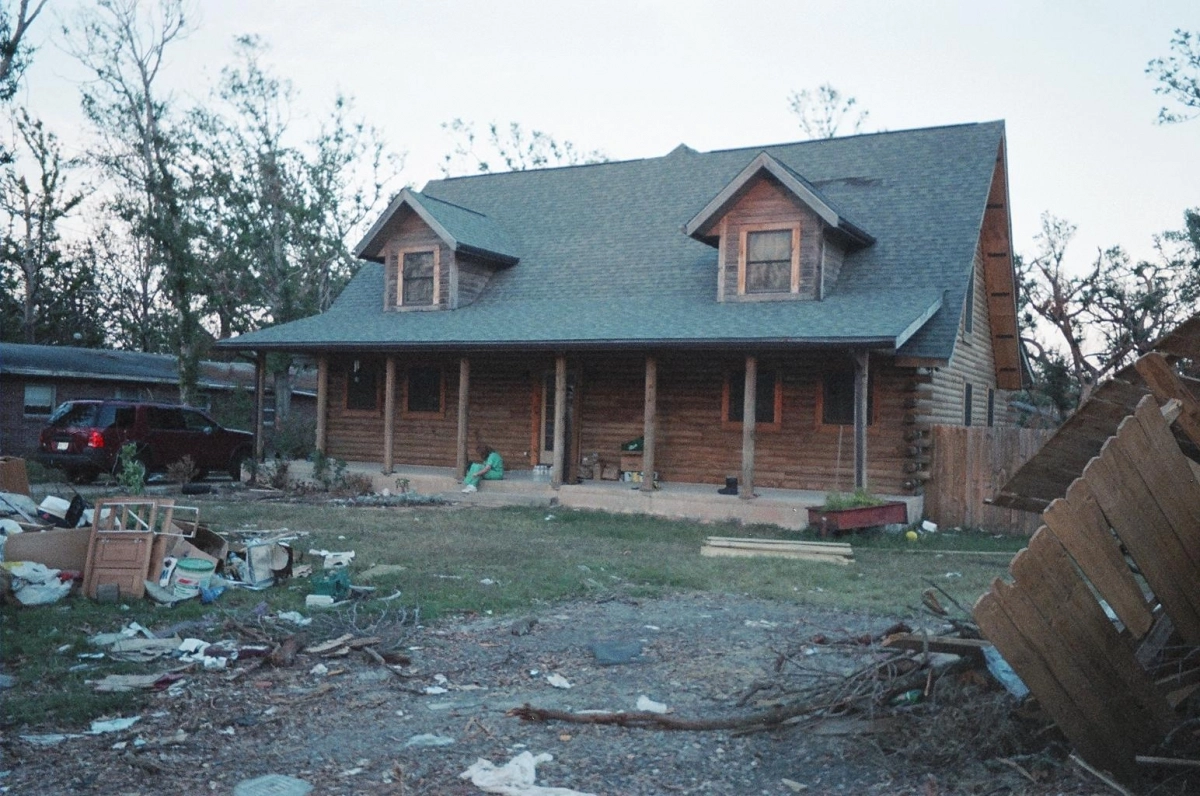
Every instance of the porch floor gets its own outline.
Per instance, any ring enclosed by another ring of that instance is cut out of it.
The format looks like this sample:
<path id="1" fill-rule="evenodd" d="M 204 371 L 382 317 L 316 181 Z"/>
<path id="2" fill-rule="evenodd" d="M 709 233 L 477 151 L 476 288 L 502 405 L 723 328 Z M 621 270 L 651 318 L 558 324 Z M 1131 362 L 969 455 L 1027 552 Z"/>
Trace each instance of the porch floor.
<path id="1" fill-rule="evenodd" d="M 589 480 L 555 489 L 547 482 L 534 479 L 531 470 L 507 471 L 503 480 L 483 481 L 477 493 L 464 494 L 453 468 L 425 467 L 408 465 L 396 466 L 392 474 L 384 475 L 378 462 L 348 462 L 347 471 L 371 477 L 376 492 L 386 489 L 396 492 L 405 480 L 408 490 L 467 505 L 496 506 L 559 506 L 622 513 L 634 513 L 711 522 L 733 521 L 743 524 L 769 524 L 796 531 L 808 526 L 807 508 L 824 504 L 826 492 L 758 487 L 752 501 L 717 493 L 718 485 L 670 482 L 661 482 L 655 491 L 643 494 L 638 485 L 629 482 Z M 909 524 L 918 521 L 923 514 L 923 497 L 880 495 L 882 499 L 905 502 Z M 295 480 L 312 480 L 310 461 L 294 461 L 289 464 L 289 476 Z"/>

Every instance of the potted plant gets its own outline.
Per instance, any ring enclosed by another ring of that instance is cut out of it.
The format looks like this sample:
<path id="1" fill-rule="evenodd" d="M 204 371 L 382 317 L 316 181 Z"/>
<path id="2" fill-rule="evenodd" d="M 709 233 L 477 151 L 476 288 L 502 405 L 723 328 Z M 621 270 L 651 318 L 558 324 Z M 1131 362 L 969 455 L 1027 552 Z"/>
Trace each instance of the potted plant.
<path id="1" fill-rule="evenodd" d="M 901 501 L 885 501 L 862 490 L 858 490 L 851 494 L 828 493 L 824 505 L 808 509 L 810 525 L 819 528 L 822 537 L 844 531 L 890 524 L 904 524 L 907 520 L 907 505 Z"/>

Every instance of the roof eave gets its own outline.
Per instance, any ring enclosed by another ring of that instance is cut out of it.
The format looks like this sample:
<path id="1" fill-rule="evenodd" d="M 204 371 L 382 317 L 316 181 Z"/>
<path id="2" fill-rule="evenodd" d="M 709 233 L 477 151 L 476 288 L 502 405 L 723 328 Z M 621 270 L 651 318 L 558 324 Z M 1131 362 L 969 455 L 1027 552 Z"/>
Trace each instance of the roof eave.
<path id="1" fill-rule="evenodd" d="M 750 181 L 762 171 L 767 171 L 830 226 L 841 227 L 844 221 L 836 211 L 769 153 L 761 152 L 698 213 L 684 225 L 684 230 L 687 235 L 698 238 L 697 233 L 725 211 Z"/>

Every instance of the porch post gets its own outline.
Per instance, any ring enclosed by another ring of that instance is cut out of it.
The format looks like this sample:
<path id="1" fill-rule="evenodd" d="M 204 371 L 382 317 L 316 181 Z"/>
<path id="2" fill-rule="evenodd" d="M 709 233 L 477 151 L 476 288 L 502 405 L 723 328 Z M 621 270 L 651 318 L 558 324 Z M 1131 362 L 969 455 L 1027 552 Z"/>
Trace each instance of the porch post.
<path id="1" fill-rule="evenodd" d="M 644 492 L 652 492 L 654 488 L 657 418 L 657 361 L 655 356 L 647 355 L 645 363 L 644 429 L 643 434 L 643 478 L 640 489 Z"/>
<path id="2" fill-rule="evenodd" d="M 265 388 L 266 366 L 266 353 L 259 350 L 256 354 L 255 371 L 255 432 L 254 453 L 256 461 L 263 462 L 265 442 L 264 438 L 265 416 Z"/>
<path id="3" fill-rule="evenodd" d="M 470 361 L 468 357 L 464 356 L 460 358 L 458 393 L 457 446 L 456 473 L 459 478 L 465 477 L 469 461 L 468 444 L 468 417 L 469 399 Z"/>
<path id="4" fill-rule="evenodd" d="M 854 386 L 854 431 L 855 447 L 854 480 L 856 490 L 864 490 L 868 489 L 867 470 L 867 428 L 869 420 L 868 413 L 869 351 L 854 352 L 855 365 Z"/>
<path id="5" fill-rule="evenodd" d="M 556 372 L 555 391 L 553 457 L 551 481 L 552 487 L 556 489 L 561 487 L 563 482 L 565 466 L 566 422 L 566 399 L 567 377 L 566 358 L 565 354 L 557 354 L 556 359 Z"/>
<path id="6" fill-rule="evenodd" d="M 742 484 L 739 490 L 739 498 L 747 500 L 754 497 L 754 468 L 756 432 L 757 378 L 757 358 L 753 355 L 747 355 L 745 365 L 743 405 Z"/>
<path id="7" fill-rule="evenodd" d="M 328 386 L 328 356 L 323 354 L 317 357 L 317 394 L 315 448 L 325 454 L 327 443 Z"/>
<path id="8" fill-rule="evenodd" d="M 390 474 L 394 473 L 394 450 L 395 402 L 396 370 L 396 360 L 394 355 L 387 355 L 385 364 L 384 437 L 383 466 L 383 474 Z"/>

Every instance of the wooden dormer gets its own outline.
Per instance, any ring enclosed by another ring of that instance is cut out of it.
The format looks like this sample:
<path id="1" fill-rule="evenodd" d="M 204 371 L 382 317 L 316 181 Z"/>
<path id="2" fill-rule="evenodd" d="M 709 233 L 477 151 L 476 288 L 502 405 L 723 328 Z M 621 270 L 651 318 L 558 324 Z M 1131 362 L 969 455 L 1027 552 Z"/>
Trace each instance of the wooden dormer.
<path id="1" fill-rule="evenodd" d="M 519 260 L 513 240 L 493 219 L 472 210 L 404 188 L 355 249 L 356 256 L 384 264 L 385 271 L 383 302 L 384 310 L 423 311 L 453 309 L 470 304 L 478 297 L 497 268 L 515 265 Z"/>
<path id="2" fill-rule="evenodd" d="M 683 228 L 688 235 L 718 248 L 718 302 L 808 300 L 821 299 L 835 285 L 846 251 L 874 243 L 873 237 L 840 215 L 809 182 L 765 151 L 755 158 Z"/>

